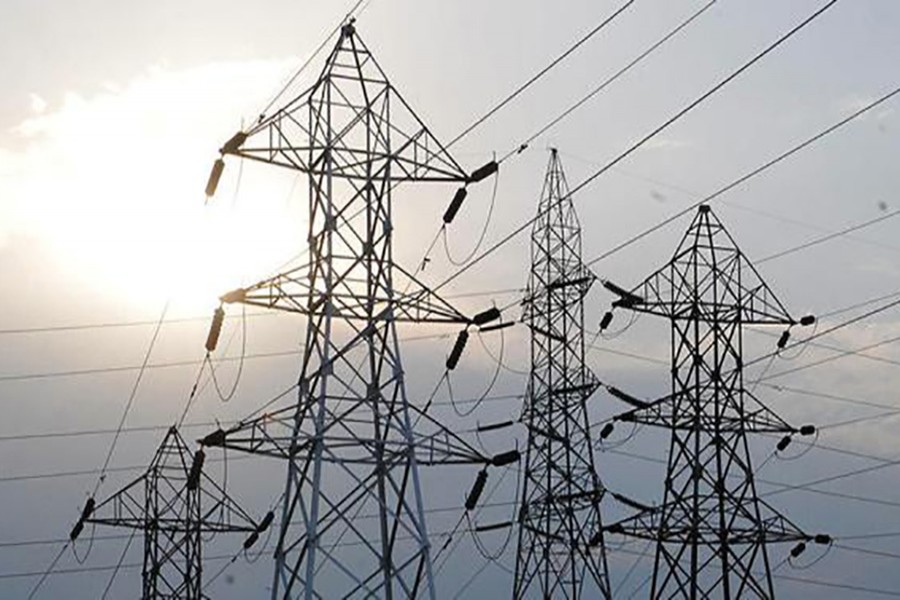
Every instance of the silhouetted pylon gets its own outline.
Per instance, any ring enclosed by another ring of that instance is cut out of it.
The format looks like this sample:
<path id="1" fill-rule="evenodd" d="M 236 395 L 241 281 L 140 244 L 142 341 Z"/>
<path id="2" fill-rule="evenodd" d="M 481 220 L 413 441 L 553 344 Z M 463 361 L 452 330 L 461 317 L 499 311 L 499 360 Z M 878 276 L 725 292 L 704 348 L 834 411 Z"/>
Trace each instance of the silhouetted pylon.
<path id="1" fill-rule="evenodd" d="M 796 542 L 793 553 L 800 554 L 808 540 L 827 543 L 827 536 L 809 536 L 757 495 L 748 436 L 755 433 L 783 434 L 782 446 L 788 444 L 793 433 L 812 434 L 813 426 L 794 428 L 769 409 L 744 387 L 743 332 L 746 325 L 771 325 L 789 327 L 797 324 L 752 266 L 708 206 L 701 205 L 671 260 L 629 292 L 605 281 L 605 286 L 619 296 L 612 306 L 661 316 L 671 321 L 672 393 L 656 401 L 647 403 L 611 387 L 612 394 L 635 407 L 615 420 L 668 428 L 671 433 L 663 503 L 605 529 L 655 541 L 656 549 L 650 598 L 774 598 L 772 572 L 767 545 L 779 542 Z M 798 323 L 809 324 L 815 319 L 806 316 Z"/>
<path id="2" fill-rule="evenodd" d="M 610 592 L 600 511 L 604 490 L 595 468 L 589 422 L 585 402 L 598 389 L 599 381 L 585 364 L 584 299 L 596 277 L 581 261 L 581 230 L 557 152 L 552 150 L 531 241 L 532 266 L 523 319 L 531 331 L 531 370 L 522 419 L 528 430 L 526 461 L 520 502 L 518 546 L 513 598 L 536 597 L 551 598 L 610 598 Z"/>
<path id="3" fill-rule="evenodd" d="M 273 521 L 273 514 L 269 512 L 259 524 L 246 512 L 203 470 L 205 455 L 201 449 L 192 454 L 176 428 L 172 427 L 168 431 L 146 472 L 129 484 L 100 503 L 91 498 L 87 502 L 81 517 L 70 535 L 72 542 L 78 537 L 87 523 L 143 531 L 142 600 L 200 600 L 207 597 L 202 592 L 202 554 L 203 536 L 212 533 L 247 533 L 243 548 L 250 548 Z"/>
<path id="4" fill-rule="evenodd" d="M 519 458 L 516 451 L 488 459 L 407 400 L 396 322 L 427 322 L 468 326 L 494 317 L 491 313 L 470 320 L 393 261 L 392 189 L 402 182 L 455 182 L 462 185 L 453 201 L 456 208 L 465 196 L 465 186 L 496 171 L 496 162 L 468 176 L 399 95 L 359 37 L 352 22 L 345 25 L 315 84 L 246 132 L 237 133 L 222 149 L 222 155 L 234 155 L 306 173 L 309 193 L 308 264 L 227 294 L 221 300 L 298 313 L 308 318 L 297 400 L 204 438 L 201 443 L 286 459 L 288 472 L 278 544 L 272 598 L 434 596 L 431 547 L 427 530 L 419 471 L 420 464 L 506 464 Z M 218 160 L 207 190 L 213 192 L 223 164 Z"/>

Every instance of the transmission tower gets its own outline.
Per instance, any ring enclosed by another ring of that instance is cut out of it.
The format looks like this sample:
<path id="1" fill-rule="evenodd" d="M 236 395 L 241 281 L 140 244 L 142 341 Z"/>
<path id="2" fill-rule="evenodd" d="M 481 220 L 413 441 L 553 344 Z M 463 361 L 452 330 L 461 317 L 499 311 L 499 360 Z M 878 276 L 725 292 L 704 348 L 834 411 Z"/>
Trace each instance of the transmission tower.
<path id="1" fill-rule="evenodd" d="M 536 220 L 531 235 L 531 271 L 523 318 L 531 330 L 531 361 L 530 378 L 522 418 L 529 432 L 519 517 L 518 545 L 513 598 L 534 596 L 559 598 L 610 597 L 604 542 L 601 530 L 600 502 L 605 492 L 595 469 L 585 401 L 598 389 L 599 381 L 585 364 L 584 299 L 596 278 L 582 263 L 580 226 L 556 149 L 551 153 Z"/>
<path id="2" fill-rule="evenodd" d="M 480 325 L 500 315 L 496 309 L 468 319 L 393 261 L 392 190 L 402 182 L 456 182 L 462 185 L 452 203 L 458 209 L 467 185 L 496 171 L 496 162 L 468 176 L 435 138 L 391 84 L 350 23 L 346 24 L 314 85 L 267 118 L 228 141 L 220 152 L 293 169 L 307 175 L 309 194 L 309 263 L 223 297 L 225 303 L 237 302 L 306 315 L 307 327 L 297 401 L 208 436 L 201 443 L 286 459 L 288 467 L 272 597 L 435 597 L 431 549 L 425 520 L 419 466 L 425 464 L 508 464 L 519 459 L 515 451 L 487 458 L 407 400 L 396 322 Z M 213 192 L 222 168 L 221 158 L 213 169 L 207 192 Z M 464 330 L 447 366 L 453 368 L 467 336 Z M 484 474 L 478 480 L 476 499 L 484 485 Z M 420 435 L 420 421 L 432 432 Z"/>
<path id="3" fill-rule="evenodd" d="M 793 557 L 803 551 L 806 541 L 828 544 L 828 536 L 809 536 L 757 496 L 748 434 L 782 434 L 781 450 L 795 433 L 813 434 L 813 426 L 793 427 L 763 405 L 744 385 L 743 334 L 746 325 L 773 325 L 789 327 L 797 324 L 749 262 L 708 206 L 701 206 L 671 260 L 630 292 L 605 281 L 606 287 L 620 296 L 612 306 L 665 317 L 671 323 L 672 393 L 652 403 L 643 402 L 611 387 L 611 393 L 635 407 L 615 420 L 667 428 L 671 434 L 663 503 L 606 528 L 610 531 L 655 541 L 656 549 L 650 598 L 774 598 L 772 568 L 766 546 L 778 542 L 795 542 Z M 815 320 L 809 315 L 798 322 L 806 326 Z"/>
<path id="4" fill-rule="evenodd" d="M 176 428 L 171 427 L 145 473 L 128 485 L 98 504 L 90 497 L 70 535 L 72 541 L 78 538 L 86 524 L 106 525 L 143 532 L 144 539 L 141 599 L 150 600 L 200 600 L 207 597 L 202 593 L 202 550 L 203 536 L 213 533 L 248 533 L 243 548 L 248 549 L 257 541 L 259 534 L 268 528 L 274 516 L 271 512 L 258 524 L 210 477 L 203 470 L 205 456 L 202 450 L 192 453 Z"/>

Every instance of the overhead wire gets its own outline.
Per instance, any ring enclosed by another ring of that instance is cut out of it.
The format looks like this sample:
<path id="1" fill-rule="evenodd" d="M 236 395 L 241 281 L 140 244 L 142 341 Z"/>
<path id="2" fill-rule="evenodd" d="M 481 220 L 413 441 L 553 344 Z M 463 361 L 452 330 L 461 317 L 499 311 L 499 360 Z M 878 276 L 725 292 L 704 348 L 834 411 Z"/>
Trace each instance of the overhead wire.
<path id="1" fill-rule="evenodd" d="M 446 224 L 440 228 L 439 233 L 442 239 L 446 257 L 451 264 L 455 266 L 461 266 L 473 258 L 478 252 L 482 246 L 490 226 L 494 212 L 497 196 L 499 177 L 499 170 L 493 174 L 493 186 L 487 214 L 485 221 L 475 245 L 471 251 L 463 259 L 455 259 L 452 255 L 449 244 Z M 425 252 L 427 257 L 431 249 Z"/>
<path id="2" fill-rule="evenodd" d="M 629 71 L 645 59 L 687 27 L 705 12 L 714 5 L 717 0 L 711 0 L 704 5 L 625 65 L 542 127 L 528 137 L 516 147 L 508 151 L 497 163 L 501 164 L 512 156 L 521 152 L 525 149 L 536 139 L 554 127 Z"/>
<path id="3" fill-rule="evenodd" d="M 757 265 L 803 250 L 807 249 L 826 242 L 882 222 L 900 215 L 900 208 L 875 218 L 848 227 L 841 230 L 818 237 L 793 247 L 768 255 L 753 262 Z"/>
<path id="4" fill-rule="evenodd" d="M 366 2 L 366 7 L 371 0 L 357 0 L 346 14 L 341 20 L 316 48 L 313 52 L 290 77 L 286 82 L 270 100 L 260 112 L 258 119 L 259 123 L 266 118 L 268 112 L 296 81 L 340 30 L 344 25 L 354 14 L 363 2 Z M 366 8 L 364 7 L 360 12 Z"/>
<path id="5" fill-rule="evenodd" d="M 622 242 L 588 262 L 588 266 L 595 264 L 607 258 L 668 225 L 702 205 L 717 199 L 729 191 L 739 186 L 834 132 L 900 93 L 900 87 L 896 87 L 835 123 L 770 160 L 746 173 L 698 201 Z"/>
<path id="6" fill-rule="evenodd" d="M 138 530 L 133 528 L 121 554 L 110 577 L 102 595 L 101 600 L 105 600 L 109 593 L 115 580 L 121 569 L 125 558 L 133 540 Z"/>
<path id="7" fill-rule="evenodd" d="M 445 147 L 450 148 L 505 107 L 522 93 L 538 81 L 562 62 L 579 48 L 616 19 L 621 14 L 635 2 L 635 0 L 628 0 L 611 14 L 605 18 L 556 58 L 509 94 L 485 113 L 474 121 L 448 143 Z"/>
<path id="8" fill-rule="evenodd" d="M 574 187 L 569 190 L 569 195 L 573 196 L 626 158 L 653 138 L 689 113 L 767 55 L 804 28 L 837 3 L 839 0 L 830 0 L 733 72 L 654 129 Z M 765 170 L 841 126 L 835 125 L 774 160 L 746 175 L 701 201 L 617 246 L 598 257 L 584 264 L 588 267 L 615 253 L 686 214 L 705 201 L 718 196 Z M 476 257 L 467 265 L 457 270 L 432 290 L 438 291 L 456 279 L 531 226 L 539 218 L 535 216 L 507 234 L 494 244 Z M 874 103 L 843 119 L 843 123 L 848 122 L 874 107 Z M 900 86 L 891 95 L 900 93 Z M 883 97 L 880 101 L 885 101 L 888 97 Z"/>

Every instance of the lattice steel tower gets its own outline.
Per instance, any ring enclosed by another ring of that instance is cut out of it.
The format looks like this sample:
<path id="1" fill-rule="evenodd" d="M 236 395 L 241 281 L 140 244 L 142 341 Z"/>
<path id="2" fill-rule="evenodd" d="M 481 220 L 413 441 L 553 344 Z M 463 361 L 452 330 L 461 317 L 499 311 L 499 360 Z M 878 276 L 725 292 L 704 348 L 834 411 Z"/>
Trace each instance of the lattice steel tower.
<path id="1" fill-rule="evenodd" d="M 72 542 L 78 537 L 87 523 L 143 531 L 142 600 L 200 600 L 206 598 L 202 591 L 202 556 L 203 536 L 213 533 L 248 533 L 243 548 L 250 548 L 257 540 L 260 533 L 269 527 L 273 518 L 270 512 L 258 525 L 203 469 L 205 456 L 202 449 L 193 454 L 175 427 L 171 427 L 145 473 L 122 489 L 97 505 L 92 497 L 87 502 L 80 518 L 70 535 Z"/>
<path id="2" fill-rule="evenodd" d="M 426 288 L 393 260 L 392 190 L 402 182 L 454 182 L 466 184 L 479 178 L 467 175 L 399 95 L 350 23 L 345 25 L 315 84 L 247 132 L 236 134 L 220 151 L 306 173 L 309 193 L 309 264 L 223 296 L 223 301 L 249 304 L 307 315 L 307 330 L 297 400 L 224 431 L 213 432 L 202 443 L 286 459 L 288 466 L 272 598 L 434 596 L 431 554 L 418 467 L 424 463 L 503 463 L 517 458 L 509 455 L 488 459 L 440 426 L 407 400 L 396 328 L 397 321 L 468 324 L 472 322 Z M 411 413 L 426 426 L 433 433 L 423 436 L 414 431 Z M 221 159 L 214 168 L 207 191 L 213 191 L 222 167 Z"/>
<path id="3" fill-rule="evenodd" d="M 657 542 L 650 598 L 774 598 L 772 570 L 766 545 L 777 542 L 799 542 L 793 551 L 799 554 L 808 539 L 827 544 L 827 536 L 810 537 L 757 496 L 748 437 L 755 433 L 813 434 L 813 427 L 794 428 L 762 404 L 744 387 L 743 334 L 745 325 L 793 326 L 797 323 L 778 300 L 707 205 L 701 206 L 671 260 L 628 293 L 607 282 L 607 287 L 621 296 L 612 305 L 667 318 L 671 323 L 672 394 L 647 404 L 617 393 L 636 407 L 616 420 L 668 428 L 671 435 L 663 503 L 606 528 Z M 809 324 L 813 317 L 803 317 L 800 323 Z"/>
<path id="4" fill-rule="evenodd" d="M 581 236 L 580 227 L 557 152 L 552 149 L 538 212 L 531 236 L 532 267 L 523 319 L 531 330 L 531 371 L 522 419 L 528 428 L 528 442 L 519 516 L 518 547 L 513 596 L 550 598 L 611 597 L 601 525 L 600 504 L 604 490 L 595 468 L 585 401 L 598 389 L 599 381 L 585 364 L 584 299 L 596 277 L 581 262 Z"/>

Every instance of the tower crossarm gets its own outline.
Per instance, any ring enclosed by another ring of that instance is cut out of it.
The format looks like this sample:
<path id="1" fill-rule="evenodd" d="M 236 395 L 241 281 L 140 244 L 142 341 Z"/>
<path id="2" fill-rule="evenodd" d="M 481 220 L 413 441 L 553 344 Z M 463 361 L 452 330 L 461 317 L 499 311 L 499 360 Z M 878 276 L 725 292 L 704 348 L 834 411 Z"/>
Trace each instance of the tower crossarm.
<path id="1" fill-rule="evenodd" d="M 361 321 L 369 319 L 372 310 L 386 314 L 388 310 L 394 320 L 400 322 L 460 324 L 469 324 L 471 320 L 396 264 L 392 266 L 398 274 L 406 277 L 411 285 L 394 284 L 407 291 L 374 299 L 375 305 L 371 306 L 368 300 L 351 291 L 356 282 L 350 282 L 351 275 L 362 259 L 347 267 L 343 278 L 337 280 L 337 290 L 325 291 L 313 281 L 315 270 L 305 266 L 293 269 L 243 288 L 235 289 L 221 296 L 220 300 L 225 304 L 237 303 L 305 315 L 321 315 L 331 307 L 331 315 L 336 318 Z"/>
<path id="2" fill-rule="evenodd" d="M 612 306 L 666 317 L 673 320 L 688 320 L 696 322 L 749 325 L 763 324 L 791 326 L 797 323 L 739 248 L 729 233 L 707 205 L 702 205 L 698 211 L 670 261 L 628 291 L 608 281 L 604 281 L 604 286 L 618 296 Z"/>
<path id="3" fill-rule="evenodd" d="M 317 81 L 271 115 L 262 117 L 254 126 L 233 136 L 220 150 L 222 155 L 233 155 L 306 173 L 313 177 L 327 176 L 360 181 L 380 180 L 393 183 L 415 181 L 468 182 L 470 177 L 418 117 L 390 82 L 351 24 L 346 24 L 343 29 Z M 361 125 L 381 133 L 374 146 L 356 134 Z M 326 114 L 335 125 L 326 132 L 319 130 Z M 320 141 L 327 136 L 330 143 L 326 146 Z"/>
<path id="4" fill-rule="evenodd" d="M 318 436 L 308 431 L 295 436 L 296 406 L 287 406 L 225 429 L 218 429 L 198 441 L 203 447 L 220 447 L 241 452 L 289 460 L 295 460 L 311 453 L 317 445 L 328 449 L 323 454 L 322 461 L 334 463 L 378 464 L 382 461 L 391 464 L 407 457 L 413 452 L 419 465 L 469 464 L 492 464 L 493 458 L 483 454 L 453 432 L 425 416 L 435 432 L 424 434 L 414 431 L 411 444 L 396 440 L 385 440 L 353 432 L 366 423 L 355 416 L 335 414 Z"/>
<path id="5" fill-rule="evenodd" d="M 663 517 L 677 512 L 677 507 L 666 505 L 645 507 L 631 516 L 604 526 L 604 532 L 611 534 L 616 534 L 663 543 L 680 544 L 697 544 L 714 546 L 753 545 L 807 541 L 814 541 L 817 537 L 806 533 L 762 500 L 756 500 L 763 516 L 751 526 L 733 525 L 726 530 L 715 526 L 715 511 L 711 509 L 707 515 L 708 519 L 702 519 L 698 525 L 687 520 L 678 520 L 662 523 Z M 738 521 L 748 515 L 734 515 L 734 520 Z"/>
<path id="6" fill-rule="evenodd" d="M 777 414 L 764 405 L 748 391 L 743 391 L 740 399 L 732 397 L 724 409 L 709 402 L 708 406 L 704 405 L 702 395 L 691 390 L 671 394 L 618 414 L 613 417 L 614 422 L 634 423 L 684 431 L 696 430 L 717 431 L 724 433 L 735 433 L 742 432 L 791 434 L 800 432 L 801 428 L 790 425 Z M 701 405 L 699 411 L 688 407 L 688 403 L 692 402 L 699 396 Z"/>

